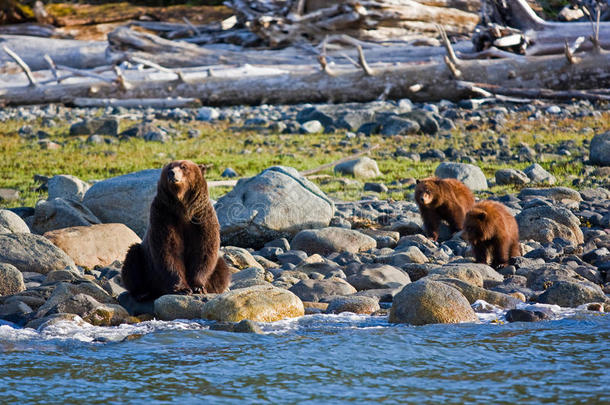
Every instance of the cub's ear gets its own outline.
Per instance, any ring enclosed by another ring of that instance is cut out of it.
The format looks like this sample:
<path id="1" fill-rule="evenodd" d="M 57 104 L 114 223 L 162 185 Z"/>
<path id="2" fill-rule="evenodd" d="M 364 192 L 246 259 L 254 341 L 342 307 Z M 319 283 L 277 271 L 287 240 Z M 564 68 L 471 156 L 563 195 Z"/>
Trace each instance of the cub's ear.
<path id="1" fill-rule="evenodd" d="M 213 164 L 211 163 L 207 164 L 199 164 L 198 166 L 200 169 L 203 175 L 205 175 L 207 171 L 213 167 Z"/>
<path id="2" fill-rule="evenodd" d="M 487 213 L 483 211 L 478 213 L 477 212 L 476 217 L 477 219 L 482 221 L 483 220 L 487 217 Z"/>
<path id="3" fill-rule="evenodd" d="M 416 184 L 420 184 L 421 181 L 418 179 L 416 179 Z"/>

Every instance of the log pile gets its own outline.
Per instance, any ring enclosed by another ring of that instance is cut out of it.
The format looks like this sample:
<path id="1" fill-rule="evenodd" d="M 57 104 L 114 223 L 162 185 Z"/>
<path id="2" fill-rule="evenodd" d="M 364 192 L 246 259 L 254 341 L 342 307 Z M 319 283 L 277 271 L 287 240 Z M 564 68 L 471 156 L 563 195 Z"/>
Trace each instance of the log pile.
<path id="1" fill-rule="evenodd" d="M 228 0 L 226 4 L 235 11 L 238 20 L 272 47 L 281 47 L 301 41 L 319 43 L 329 34 L 345 34 L 358 39 L 374 41 L 406 39 L 420 32 L 436 33 L 436 24 L 442 24 L 450 34 L 469 34 L 480 20 L 478 14 L 445 6 L 459 5 L 465 8 L 472 8 L 476 7 L 471 0 L 458 1 L 430 0 L 427 5 L 413 0 L 345 0 L 323 1 L 288 0 Z"/>
<path id="2" fill-rule="evenodd" d="M 451 44 L 445 30 L 439 26 L 443 46 L 413 47 L 404 42 L 387 45 L 368 43 L 347 35 L 320 35 L 318 45 L 298 43 L 280 50 L 255 50 L 201 46 L 183 41 L 172 40 L 122 26 L 110 34 L 102 56 L 97 50 L 87 67 L 73 67 L 61 53 L 62 47 L 45 46 L 47 53 L 24 54 L 17 41 L 6 43 L 5 53 L 24 73 L 0 76 L 0 104 L 38 104 L 60 102 L 82 106 L 105 105 L 146 105 L 150 106 L 221 105 L 274 103 L 341 102 L 409 98 L 414 101 L 457 100 L 470 97 L 491 97 L 516 101 L 538 98 L 608 100 L 610 84 L 610 52 L 604 49 L 610 28 L 609 22 L 590 25 L 547 22 L 538 18 L 523 0 L 509 0 L 523 26 L 506 31 L 496 25 L 499 38 L 490 39 L 491 47 L 476 53 L 467 42 Z M 261 2 L 270 5 L 285 4 L 280 11 L 287 16 L 310 16 L 328 6 L 312 11 L 288 0 Z M 548 43 L 540 40 L 553 36 L 562 47 L 545 46 L 546 52 L 534 53 L 530 51 Z M 181 27 L 166 25 L 166 32 L 179 36 Z M 357 3 L 346 0 L 339 7 L 358 7 Z M 505 40 L 511 36 L 519 36 L 520 42 Z M 508 52 L 512 45 L 519 54 Z M 575 41 L 566 46 L 565 38 Z"/>

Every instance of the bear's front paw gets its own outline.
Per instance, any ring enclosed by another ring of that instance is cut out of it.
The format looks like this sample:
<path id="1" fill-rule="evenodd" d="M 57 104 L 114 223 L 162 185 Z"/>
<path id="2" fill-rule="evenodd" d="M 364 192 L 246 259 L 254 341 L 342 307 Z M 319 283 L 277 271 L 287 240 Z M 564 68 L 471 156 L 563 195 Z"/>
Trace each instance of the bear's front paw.
<path id="1" fill-rule="evenodd" d="M 190 289 L 192 288 L 185 287 L 187 288 L 181 288 L 174 290 L 174 292 L 173 293 L 177 295 L 190 295 L 194 292 Z"/>

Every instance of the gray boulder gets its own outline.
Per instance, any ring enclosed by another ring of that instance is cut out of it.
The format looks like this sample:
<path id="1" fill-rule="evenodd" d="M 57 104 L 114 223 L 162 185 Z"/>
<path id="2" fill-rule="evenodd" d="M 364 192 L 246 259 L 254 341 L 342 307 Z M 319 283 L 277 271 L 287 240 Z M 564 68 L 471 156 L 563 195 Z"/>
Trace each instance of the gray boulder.
<path id="1" fill-rule="evenodd" d="M 346 161 L 338 164 L 334 167 L 334 171 L 341 174 L 346 175 L 351 175 L 358 178 L 371 178 L 380 176 L 381 174 L 376 161 L 366 156 Z"/>
<path id="2" fill-rule="evenodd" d="M 469 302 L 471 304 L 478 300 L 482 300 L 490 304 L 503 308 L 513 309 L 523 302 L 512 296 L 500 292 L 492 291 L 473 285 L 461 280 L 455 279 L 440 279 L 437 281 L 441 281 L 459 290 L 466 298 Z"/>
<path id="3" fill-rule="evenodd" d="M 72 124 L 70 128 L 70 136 L 87 135 L 91 135 L 95 134 L 100 135 L 104 135 L 117 136 L 118 133 L 119 121 L 118 117 L 114 117 L 109 117 L 88 119 Z"/>
<path id="4" fill-rule="evenodd" d="M 595 135 L 590 144 L 590 160 L 592 164 L 604 166 L 610 166 L 610 131 L 601 134 Z"/>
<path id="5" fill-rule="evenodd" d="M 402 291 L 395 296 L 388 320 L 393 323 L 408 323 L 414 325 L 421 325 L 439 323 L 477 322 L 478 318 L 465 297 L 456 289 L 441 282 L 423 279 L 405 286 Z"/>
<path id="6" fill-rule="evenodd" d="M 495 175 L 496 183 L 499 185 L 521 185 L 529 183 L 531 181 L 529 177 L 523 172 L 519 170 L 513 169 L 501 169 L 496 171 Z"/>
<path id="7" fill-rule="evenodd" d="M 317 302 L 329 297 L 351 295 L 358 291 L 346 281 L 340 278 L 333 277 L 328 279 L 318 280 L 309 279 L 300 281 L 288 289 L 303 301 L 310 301 Z"/>
<path id="8" fill-rule="evenodd" d="M 365 296 L 351 296 L 349 297 L 339 297 L 331 300 L 326 310 L 326 313 L 332 313 L 336 314 L 344 312 L 349 312 L 357 314 L 364 314 L 369 315 L 379 310 L 380 308 L 378 300 L 374 298 Z"/>
<path id="9" fill-rule="evenodd" d="M 582 197 L 578 191 L 565 187 L 554 187 L 552 188 L 525 188 L 520 191 L 518 198 L 522 200 L 526 200 L 534 198 L 544 198 L 559 202 L 567 203 L 576 202 L 582 202 Z"/>
<path id="10" fill-rule="evenodd" d="M 72 175 L 55 175 L 47 182 L 48 190 L 49 200 L 56 198 L 71 199 L 78 201 L 82 201 L 86 192 L 90 188 L 89 184 Z"/>
<path id="11" fill-rule="evenodd" d="M 7 233 L 30 233 L 30 230 L 26 223 L 19 216 L 13 212 L 9 210 L 4 209 L 0 209 L 0 234 Z"/>
<path id="12" fill-rule="evenodd" d="M 42 234 L 46 232 L 70 227 L 81 226 L 89 226 L 95 224 L 100 224 L 100 220 L 85 206 L 75 200 L 59 198 L 55 198 L 48 200 L 42 200 L 37 203 L 35 208 L 35 212 L 32 224 L 32 232 Z"/>
<path id="13" fill-rule="evenodd" d="M 64 252 L 58 248 L 45 238 L 34 234 L 21 233 L 17 234 L 0 234 L 0 263 L 10 263 L 22 272 L 33 272 L 46 274 L 54 270 L 61 270 L 68 266 L 75 266 L 74 261 Z"/>
<path id="14" fill-rule="evenodd" d="M 533 163 L 524 170 L 524 172 L 528 177 L 532 183 L 539 184 L 549 184 L 551 185 L 556 183 L 556 178 L 537 163 Z"/>
<path id="15" fill-rule="evenodd" d="M 364 265 L 358 273 L 351 275 L 346 280 L 359 291 L 365 290 L 393 288 L 401 288 L 410 283 L 411 281 L 407 273 L 393 266 L 382 264 L 372 264 L 368 265 Z"/>
<path id="16" fill-rule="evenodd" d="M 221 237 L 224 245 L 260 248 L 267 242 L 277 238 L 290 238 L 303 229 L 327 227 L 335 211 L 334 203 L 315 185 L 299 174 L 294 168 L 275 166 L 265 170 L 255 177 L 239 180 L 234 189 L 219 199 L 215 206 L 221 228 Z"/>
<path id="17" fill-rule="evenodd" d="M 132 173 L 112 178 L 96 183 L 87 191 L 82 203 L 91 210 L 95 216 L 104 223 L 123 223 L 133 230 L 141 239 L 144 235 L 148 225 L 150 205 L 156 194 L 157 186 L 161 171 L 160 169 L 151 169 Z"/>
<path id="18" fill-rule="evenodd" d="M 327 255 L 334 252 L 346 252 L 356 253 L 369 250 L 375 248 L 377 243 L 373 238 L 355 230 L 335 227 L 329 227 L 327 228 L 303 230 L 296 235 L 291 242 L 292 249 L 300 250 L 304 251 L 310 255 L 317 253 L 323 255 Z"/>
<path id="19" fill-rule="evenodd" d="M 583 304 L 594 302 L 606 302 L 607 298 L 599 286 L 566 281 L 556 281 L 538 297 L 538 302 L 548 304 L 554 304 L 563 307 L 576 307 Z"/>
<path id="20" fill-rule="evenodd" d="M 488 188 L 487 181 L 484 174 L 480 168 L 471 164 L 451 162 L 443 162 L 436 168 L 435 173 L 436 176 L 442 178 L 454 178 L 459 180 L 472 190 L 474 191 L 485 190 Z"/>
<path id="21" fill-rule="evenodd" d="M 181 295 L 165 295 L 158 298 L 154 301 L 154 313 L 157 318 L 168 321 L 179 319 L 198 319 L 202 318 L 203 307 L 207 299 L 203 296 L 199 296 L 195 295 L 191 296 Z"/>
<path id="22" fill-rule="evenodd" d="M 0 296 L 10 295 L 18 293 L 25 290 L 25 286 L 23 276 L 21 272 L 14 266 L 10 264 L 6 263 L 0 263 Z"/>
<path id="23" fill-rule="evenodd" d="M 539 206 L 525 209 L 515 217 L 519 227 L 520 240 L 525 240 L 532 239 L 541 243 L 547 243 L 558 237 L 568 240 L 576 245 L 582 244 L 584 240 L 582 232 L 580 228 L 580 221 L 572 212 L 565 208 L 550 206 Z"/>

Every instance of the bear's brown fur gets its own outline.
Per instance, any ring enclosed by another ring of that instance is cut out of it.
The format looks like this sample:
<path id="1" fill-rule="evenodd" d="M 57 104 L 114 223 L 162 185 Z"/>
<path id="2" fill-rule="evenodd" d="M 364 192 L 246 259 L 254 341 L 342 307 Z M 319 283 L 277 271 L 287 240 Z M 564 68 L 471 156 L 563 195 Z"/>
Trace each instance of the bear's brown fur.
<path id="1" fill-rule="evenodd" d="M 418 180 L 415 189 L 415 200 L 419 208 L 427 235 L 434 241 L 438 240 L 439 233 L 438 233 L 441 220 L 445 220 L 449 225 L 451 232 L 454 233 L 462 229 L 465 216 L 474 204 L 474 196 L 470 189 L 457 179 L 441 179 L 436 177 L 432 177 Z"/>
<path id="2" fill-rule="evenodd" d="M 504 205 L 495 201 L 488 200 L 477 203 L 467 214 L 464 224 L 464 229 L 462 237 L 472 245 L 475 256 L 475 260 L 480 263 L 488 264 L 488 257 L 491 253 L 491 263 L 493 267 L 499 267 L 507 264 L 510 257 L 515 257 L 520 255 L 520 249 L 518 227 L 517 222 Z"/>
<path id="3" fill-rule="evenodd" d="M 189 294 L 194 292 L 221 293 L 227 289 L 230 279 L 230 270 L 222 258 L 218 254 L 220 243 L 219 223 L 214 209 L 209 199 L 207 184 L 204 176 L 206 168 L 187 160 L 170 162 L 163 168 L 157 187 L 157 193 L 151 205 L 149 225 L 141 244 L 133 244 L 127 253 L 122 270 L 122 281 L 127 290 L 139 301 L 156 298 L 165 294 Z"/>

